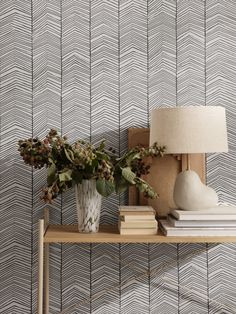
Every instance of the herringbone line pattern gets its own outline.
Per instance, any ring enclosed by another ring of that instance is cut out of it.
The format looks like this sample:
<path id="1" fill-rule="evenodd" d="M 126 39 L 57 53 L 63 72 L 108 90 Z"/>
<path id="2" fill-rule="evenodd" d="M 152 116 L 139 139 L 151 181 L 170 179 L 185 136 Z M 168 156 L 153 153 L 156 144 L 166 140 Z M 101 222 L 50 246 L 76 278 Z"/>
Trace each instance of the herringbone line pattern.
<path id="1" fill-rule="evenodd" d="M 45 0 L 41 1 L 33 1 L 33 84 L 33 135 L 41 138 L 46 135 L 50 128 L 56 128 L 59 132 L 61 129 L 61 46 L 60 42 L 61 32 L 61 11 L 60 2 L 48 1 Z M 40 198 L 41 190 L 46 182 L 46 170 L 34 171 L 33 184 L 33 194 L 34 198 L 33 209 L 33 261 L 32 272 L 33 283 L 33 305 L 32 312 L 36 314 L 37 286 L 37 265 L 38 220 L 43 214 L 44 205 Z M 50 272 L 52 280 L 50 287 L 50 313 L 57 313 L 61 308 L 61 287 L 60 283 L 61 271 L 61 245 L 55 245 L 51 247 L 50 264 Z M 50 208 L 50 223 L 61 223 L 61 201 L 59 197 Z"/>
<path id="2" fill-rule="evenodd" d="M 208 258 L 209 270 L 208 269 L 209 277 L 209 299 L 210 297 L 209 306 L 210 306 L 209 311 L 210 314 L 215 314 L 222 313 L 226 314 L 236 313 L 236 297 L 234 291 L 235 291 L 236 273 L 236 255 L 235 244 L 221 244 L 217 245 L 209 244 Z M 212 301 L 220 302 L 216 304 Z"/>
<path id="3" fill-rule="evenodd" d="M 160 106 L 174 106 L 178 98 L 178 105 L 205 105 L 205 95 L 207 105 L 224 105 L 227 111 L 230 154 L 213 154 L 208 157 L 207 163 L 208 183 L 217 191 L 221 202 L 235 203 L 235 118 L 234 101 L 236 92 L 235 85 L 235 19 L 236 3 L 231 0 L 206 0 L 206 21 L 203 1 L 161 0 L 116 0 L 108 1 L 88 0 L 34 1 L 30 18 L 31 3 L 18 0 L 0 3 L 1 72 L 0 77 L 1 117 L 0 150 L 1 157 L 0 170 L 1 229 L 0 252 L 1 275 L 0 286 L 0 313 L 36 313 L 37 273 L 37 223 L 44 206 L 39 199 L 40 191 L 45 182 L 45 171 L 34 171 L 32 187 L 31 169 L 23 165 L 16 151 L 16 140 L 31 136 L 33 118 L 33 135 L 43 137 L 51 126 L 66 133 L 71 141 L 78 137 L 89 138 L 91 127 L 93 141 L 97 142 L 104 137 L 118 152 L 123 153 L 127 148 L 127 127 L 148 125 L 148 94 L 150 109 Z M 72 313 L 90 313 L 90 302 L 95 313 L 158 313 L 155 311 L 189 313 L 234 313 L 236 301 L 233 292 L 235 288 L 235 245 L 210 245 L 208 255 L 208 270 L 206 264 L 205 247 L 200 245 L 203 253 L 182 262 L 182 257 L 198 249 L 198 245 L 179 245 L 179 274 L 176 264 L 175 245 L 151 245 L 149 262 L 147 246 L 121 245 L 121 257 L 128 263 L 122 264 L 119 260 L 119 250 L 117 245 L 95 245 L 92 251 L 92 282 L 90 278 L 90 254 L 89 245 L 63 245 L 63 265 L 61 269 L 61 245 L 51 246 L 50 287 L 50 313 L 58 313 L 61 309 L 61 280 L 63 284 L 63 309 L 74 303 L 84 303 L 79 307 L 75 307 Z M 113 223 L 117 221 L 116 208 L 119 199 L 114 196 L 103 202 L 102 223 Z M 73 192 L 63 195 L 63 223 L 72 223 L 76 221 Z M 61 201 L 59 198 L 50 208 L 51 223 L 61 223 Z M 149 285 L 149 272 L 156 264 L 160 266 L 155 275 L 150 273 L 151 288 Z M 168 258 L 174 263 L 166 269 L 162 267 Z M 178 309 L 177 288 L 180 293 L 180 306 Z M 209 311 L 207 301 L 207 283 L 209 292 Z M 33 221 L 33 235 L 31 235 L 31 217 Z M 31 276 L 30 272 L 31 256 L 33 264 Z M 93 301 L 87 302 L 90 298 L 90 285 Z M 103 293 L 104 287 L 113 291 Z M 34 245 L 31 252 L 31 236 Z M 175 20 L 177 2 L 177 25 Z M 177 78 L 177 97 L 175 87 Z M 31 202 L 33 191 L 33 208 Z M 33 94 L 31 88 L 33 78 Z"/>
<path id="4" fill-rule="evenodd" d="M 120 308 L 119 297 L 118 292 L 111 289 L 110 292 L 109 289 L 115 286 L 119 285 L 119 244 L 93 244 L 92 247 L 92 264 L 91 277 L 92 281 L 91 306 L 91 313 L 96 314 L 101 314 L 106 313 L 108 314 L 119 313 Z M 98 298 L 92 298 L 103 291 L 108 291 L 108 292 L 103 294 Z M 102 250 L 103 254 L 100 254 Z"/>
<path id="5" fill-rule="evenodd" d="M 234 107 L 234 101 L 236 93 L 235 83 L 235 56 L 233 52 L 235 49 L 235 40 L 236 34 L 235 29 L 236 23 L 234 18 L 236 10 L 235 2 L 229 1 L 215 1 L 209 0 L 206 4 L 206 62 L 207 66 L 206 87 L 206 99 L 208 105 L 222 105 L 226 108 L 229 146 L 229 154 L 210 154 L 207 159 L 207 174 L 208 184 L 214 188 L 217 192 L 221 202 L 235 203 L 235 181 L 236 175 L 235 160 L 236 156 L 235 149 L 235 123 L 236 117 Z M 235 244 L 214 246 L 210 244 L 209 255 L 209 265 L 208 269 L 209 275 L 209 295 L 211 299 L 216 300 L 223 304 L 226 303 L 235 308 L 236 301 L 232 291 L 236 290 L 235 283 Z M 210 305 L 209 313 L 231 313 L 231 310 L 219 305 L 215 308 L 210 301 Z"/>
<path id="6" fill-rule="evenodd" d="M 205 105 L 205 50 L 204 43 L 205 45 L 204 36 L 204 1 L 200 0 L 193 0 L 185 1 L 177 0 L 177 87 L 178 101 L 177 105 L 185 106 L 194 105 Z"/>
<path id="7" fill-rule="evenodd" d="M 121 244 L 121 259 L 123 262 L 120 269 L 121 275 L 121 313 L 133 313 L 134 309 L 137 314 L 141 314 L 149 313 L 149 279 L 148 272 L 149 268 L 148 261 L 148 244 Z M 136 278 L 138 276 L 144 272 L 142 279 Z"/>
<path id="8" fill-rule="evenodd" d="M 234 144 L 236 140 L 235 123 L 236 116 L 234 108 L 234 101 L 236 93 L 235 81 L 236 77 L 235 70 L 235 64 L 236 58 L 233 52 L 236 48 L 235 40 L 236 36 L 235 26 L 236 27 L 235 17 L 236 9 L 234 2 L 228 1 L 210 1 L 207 2 L 206 19 L 206 58 L 207 66 L 206 97 L 208 105 L 223 105 L 226 109 L 228 134 L 229 148 L 229 154 L 212 154 L 208 157 L 207 164 L 208 173 L 207 176 L 209 185 L 213 187 L 217 192 L 221 202 L 235 203 L 235 187 L 236 169 L 235 165 L 236 155 Z"/>
<path id="9" fill-rule="evenodd" d="M 179 291 L 180 298 L 179 305 L 179 309 L 181 313 L 208 313 L 207 300 L 207 273 L 206 250 L 206 244 L 179 244 L 179 280 L 180 284 Z M 186 256 L 187 255 L 195 251 L 201 251 L 201 253 L 194 257 L 186 260 L 182 259 L 182 255 Z M 189 291 L 185 291 L 185 287 L 189 289 Z"/>
<path id="10" fill-rule="evenodd" d="M 147 2 L 142 0 L 120 0 L 120 19 L 119 23 L 120 27 L 120 140 L 120 151 L 122 155 L 127 149 L 127 129 L 130 127 L 146 127 L 148 122 L 147 113 L 148 104 L 147 101 L 147 22 Z"/>
<path id="11" fill-rule="evenodd" d="M 178 313 L 178 289 L 176 289 L 178 282 L 177 251 L 177 246 L 174 244 L 150 244 L 150 313 L 152 314 L 161 313 L 165 314 L 170 313 Z M 169 284 L 165 284 L 169 280 L 174 287 L 173 289 L 169 289 Z M 152 270 L 156 270 L 154 274 Z"/>
<path id="12" fill-rule="evenodd" d="M 90 19 L 90 1 L 62 0 L 62 28 L 61 30 L 62 36 L 62 126 L 63 134 L 66 134 L 70 142 L 72 143 L 79 139 L 89 140 L 90 136 Z M 62 250 L 62 309 L 66 308 L 72 304 L 79 303 L 90 296 L 90 248 L 89 244 L 80 245 L 72 244 L 64 244 Z M 74 190 L 70 190 L 63 195 L 62 202 L 62 220 L 63 224 L 77 223 Z M 70 313 L 90 313 L 90 304 L 86 304 L 75 311 Z"/>
<path id="13" fill-rule="evenodd" d="M 175 28 L 176 8 L 176 0 L 150 0 L 148 3 L 148 43 L 149 77 L 148 85 L 149 87 L 149 104 L 150 110 L 157 107 L 167 106 L 171 107 L 176 105 L 176 32 Z"/>
<path id="14" fill-rule="evenodd" d="M 79 138 L 80 139 L 89 140 L 90 134 L 90 19 L 90 0 L 84 0 L 76 1 L 74 0 L 62 0 L 62 69 L 63 73 L 62 78 L 62 125 L 63 133 L 67 135 L 70 141 L 73 142 Z"/>
<path id="15" fill-rule="evenodd" d="M 20 1 L 15 2 L 11 1 L 5 2 L 1 1 L 0 6 L 0 39 L 1 43 L 0 58 L 0 126 L 1 130 L 0 137 L 0 218 L 0 313 L 7 314 L 23 314 L 31 314 L 31 217 L 32 195 L 32 171 L 29 167 L 22 166 L 20 157 L 17 151 L 17 142 L 20 137 L 31 137 L 32 133 L 32 99 L 31 58 L 31 7 L 30 2 Z"/>
<path id="16" fill-rule="evenodd" d="M 62 295 L 62 309 L 66 309 L 72 305 L 82 303 L 81 306 L 76 307 L 74 310 L 69 312 L 69 313 L 73 314 L 77 313 L 81 314 L 86 313 L 90 313 L 90 302 L 83 304 L 83 301 L 87 300 L 90 296 L 90 266 L 89 268 L 90 260 L 90 248 L 89 244 L 80 244 L 82 245 L 74 244 L 75 245 L 68 244 L 64 244 L 62 247 L 63 256 L 62 283 L 63 292 Z"/>
<path id="17" fill-rule="evenodd" d="M 108 147 L 111 146 L 118 152 L 119 148 L 119 95 L 118 84 L 119 80 L 118 73 L 118 0 L 104 1 L 106 0 L 95 0 L 91 2 L 91 127 L 91 135 L 93 143 L 99 142 L 103 139 L 105 139 Z M 117 220 L 114 217 L 118 203 L 118 197 L 113 195 L 102 201 L 101 223 L 113 223 Z"/>
<path id="18" fill-rule="evenodd" d="M 127 266 L 132 268 L 134 272 L 138 272 L 132 279 L 141 280 L 146 280 L 146 276 L 153 277 L 157 276 L 161 270 L 163 274 L 176 265 L 176 260 L 174 260 L 162 265 L 159 264 L 155 269 L 154 267 L 151 271 L 147 270 L 140 273 L 140 267 L 132 262 L 122 262 L 122 266 Z M 111 286 L 106 289 L 95 294 L 90 298 L 84 301 L 79 304 L 71 305 L 70 308 L 65 309 L 58 314 L 68 314 L 72 310 L 82 305 L 95 300 L 99 298 L 105 294 L 112 291 L 116 291 L 122 287 L 122 282 L 118 285 Z M 182 255 L 180 262 L 185 263 L 196 257 L 200 254 L 206 251 L 206 247 L 200 247 L 199 250 L 192 251 Z M 227 304 L 227 303 L 222 304 L 216 300 L 210 299 L 207 294 L 207 298 L 214 306 L 223 307 L 228 310 L 233 314 L 235 313 L 235 307 Z M 182 291 L 189 294 L 196 294 L 198 298 L 204 297 L 205 299 L 206 295 L 203 290 L 203 292 L 190 289 L 187 287 L 181 286 Z M 169 278 L 163 276 L 165 283 L 167 289 L 167 287 L 171 290 L 176 290 L 180 287 L 179 283 L 175 283 Z M 156 281 L 151 283 L 156 287 L 159 286 L 160 289 L 164 286 L 156 280 Z M 113 255 L 106 252 L 106 257 L 113 259 Z M 129 284 L 132 278 L 124 282 L 123 281 L 123 285 Z M 102 256 L 101 251 L 98 256 Z"/>

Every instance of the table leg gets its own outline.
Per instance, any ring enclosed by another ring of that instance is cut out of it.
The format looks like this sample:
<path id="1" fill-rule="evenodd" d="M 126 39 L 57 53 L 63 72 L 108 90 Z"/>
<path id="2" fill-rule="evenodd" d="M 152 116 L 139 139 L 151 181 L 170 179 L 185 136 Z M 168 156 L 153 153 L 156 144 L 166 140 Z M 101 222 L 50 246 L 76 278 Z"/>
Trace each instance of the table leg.
<path id="1" fill-rule="evenodd" d="M 45 264 L 44 265 L 45 269 L 44 274 L 45 274 L 44 279 L 45 284 L 44 285 L 45 288 L 44 293 L 44 304 L 45 314 L 49 314 L 49 243 L 45 243 L 44 246 L 44 252 L 45 256 L 44 260 Z M 49 212 L 48 208 L 45 208 L 44 211 L 44 218 L 45 226 L 44 224 L 45 231 L 45 233 L 49 225 Z"/>
<path id="2" fill-rule="evenodd" d="M 43 275 L 44 253 L 44 221 L 45 220 L 41 219 L 39 221 L 39 226 L 38 245 L 39 249 L 38 250 L 38 314 L 43 314 Z"/>
<path id="3" fill-rule="evenodd" d="M 45 249 L 45 278 L 44 276 L 45 284 L 45 296 L 44 294 L 45 300 L 45 314 L 49 314 L 49 244 L 47 243 L 44 245 Z"/>

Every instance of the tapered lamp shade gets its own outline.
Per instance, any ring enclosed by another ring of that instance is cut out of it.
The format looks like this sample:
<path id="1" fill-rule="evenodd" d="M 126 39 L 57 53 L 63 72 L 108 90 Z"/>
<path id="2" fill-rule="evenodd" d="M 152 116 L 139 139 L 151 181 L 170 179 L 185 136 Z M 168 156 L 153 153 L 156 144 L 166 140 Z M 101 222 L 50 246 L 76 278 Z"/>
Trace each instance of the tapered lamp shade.
<path id="1" fill-rule="evenodd" d="M 217 193 L 210 187 L 203 185 L 196 172 L 190 170 L 189 154 L 197 153 L 228 152 L 226 120 L 225 109 L 219 106 L 190 106 L 188 107 L 160 108 L 152 111 L 151 117 L 150 140 L 150 145 L 157 141 L 159 145 L 166 145 L 166 154 L 187 154 L 188 164 L 187 170 L 180 172 L 176 178 L 173 195 L 173 198 L 177 208 L 185 210 L 199 210 L 217 207 L 218 199 Z"/>
<path id="2" fill-rule="evenodd" d="M 189 106 L 186 107 L 162 108 L 154 109 L 151 114 L 150 145 L 157 141 L 159 145 L 166 145 L 166 154 L 183 154 L 200 153 L 223 152 L 228 152 L 226 119 L 225 108 L 218 106 Z"/>

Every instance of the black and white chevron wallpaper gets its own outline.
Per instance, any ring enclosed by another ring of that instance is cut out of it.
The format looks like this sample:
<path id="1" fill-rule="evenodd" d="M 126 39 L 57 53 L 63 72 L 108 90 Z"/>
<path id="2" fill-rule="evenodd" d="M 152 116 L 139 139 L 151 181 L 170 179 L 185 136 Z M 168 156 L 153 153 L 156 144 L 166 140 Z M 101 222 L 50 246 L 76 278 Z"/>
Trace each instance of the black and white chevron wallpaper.
<path id="1" fill-rule="evenodd" d="M 1 1 L 0 6 L 0 158 L 0 314 L 36 314 L 37 284 L 37 223 L 44 206 L 39 200 L 40 190 L 45 180 L 44 170 L 33 172 L 21 162 L 16 149 L 17 139 L 33 136 L 43 136 L 49 128 L 54 127 L 68 135 L 72 141 L 78 138 L 91 139 L 96 142 L 103 138 L 119 152 L 123 153 L 127 146 L 127 129 L 132 126 L 148 127 L 150 110 L 157 106 L 198 105 L 223 105 L 227 108 L 230 154 L 211 154 L 207 161 L 207 182 L 216 189 L 222 202 L 236 203 L 236 0 L 18 0 Z M 115 245 L 105 244 L 61 245 L 51 245 L 50 288 L 50 313 L 107 314 L 206 314 L 236 314 L 236 245 L 173 244 L 129 244 Z M 51 222 L 68 224 L 76 222 L 73 193 L 69 192 L 51 207 Z M 117 204 L 125 201 L 125 196 L 113 196 L 103 202 L 102 223 L 114 223 Z"/>

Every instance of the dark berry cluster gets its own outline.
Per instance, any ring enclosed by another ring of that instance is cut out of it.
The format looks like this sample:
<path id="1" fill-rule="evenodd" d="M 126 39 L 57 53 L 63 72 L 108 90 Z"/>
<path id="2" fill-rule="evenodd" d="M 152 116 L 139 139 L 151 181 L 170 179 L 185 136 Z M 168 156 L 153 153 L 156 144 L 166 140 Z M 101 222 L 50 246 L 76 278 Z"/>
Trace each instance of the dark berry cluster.
<path id="1" fill-rule="evenodd" d="M 132 161 L 131 166 L 133 172 L 136 173 L 137 177 L 141 177 L 142 175 L 146 175 L 148 174 L 150 169 L 150 165 L 145 163 L 142 159 L 136 159 Z"/>
<path id="2" fill-rule="evenodd" d="M 33 138 L 28 138 L 30 139 L 23 140 L 19 140 L 18 143 L 19 148 L 18 149 L 25 163 L 34 167 L 35 168 L 39 169 L 43 167 L 48 164 L 49 158 L 51 151 L 51 150 L 50 146 L 43 141 L 42 141 L 37 138 L 31 139 Z"/>
<path id="3" fill-rule="evenodd" d="M 110 161 L 105 161 L 107 160 L 102 159 L 98 165 L 98 178 L 104 179 L 108 181 L 113 181 L 114 169 L 114 168 Z"/>

